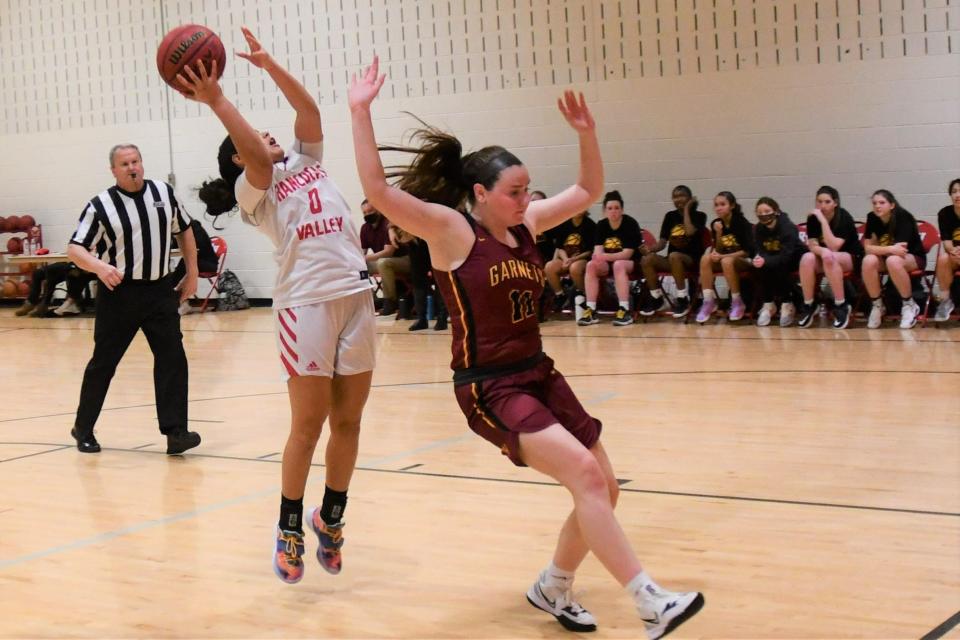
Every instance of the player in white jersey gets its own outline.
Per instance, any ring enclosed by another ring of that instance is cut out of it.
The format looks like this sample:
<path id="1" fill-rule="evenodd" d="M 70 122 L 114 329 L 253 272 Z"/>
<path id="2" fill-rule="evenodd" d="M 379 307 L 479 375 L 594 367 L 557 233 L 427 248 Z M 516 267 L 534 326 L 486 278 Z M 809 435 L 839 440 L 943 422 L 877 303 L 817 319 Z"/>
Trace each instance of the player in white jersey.
<path id="1" fill-rule="evenodd" d="M 239 204 L 243 220 L 263 232 L 274 243 L 278 272 L 273 301 L 278 350 L 291 402 L 292 426 L 283 454 L 281 507 L 273 563 L 276 574 L 287 583 L 299 582 L 304 572 L 303 497 L 312 457 L 324 423 L 329 415 L 331 433 L 326 451 L 326 489 L 322 505 L 307 512 L 305 521 L 319 537 L 318 560 L 327 571 L 336 575 L 341 569 L 342 517 L 357 456 L 361 414 L 369 393 L 375 359 L 375 316 L 366 266 L 347 203 L 322 166 L 322 132 L 319 107 L 306 89 L 270 56 L 247 29 L 242 30 L 251 52 L 237 54 L 268 73 L 296 112 L 294 145 L 286 155 L 267 131 L 257 133 L 222 93 L 213 70 L 196 74 L 188 68 L 180 80 L 186 96 L 209 106 L 229 132 L 218 153 L 221 178 L 204 184 L 199 193 L 213 216 L 229 211 Z"/>

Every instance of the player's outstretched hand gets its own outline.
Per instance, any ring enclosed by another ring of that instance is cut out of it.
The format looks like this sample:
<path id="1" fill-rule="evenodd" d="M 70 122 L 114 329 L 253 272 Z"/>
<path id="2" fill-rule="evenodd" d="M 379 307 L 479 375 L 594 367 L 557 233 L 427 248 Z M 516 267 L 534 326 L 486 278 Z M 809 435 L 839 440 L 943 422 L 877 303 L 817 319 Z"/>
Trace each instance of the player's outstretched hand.
<path id="1" fill-rule="evenodd" d="M 368 108 L 379 92 L 386 78 L 385 74 L 379 74 L 379 57 L 375 55 L 372 64 L 366 68 L 360 76 L 353 75 L 348 92 L 348 103 L 351 110 L 359 108 Z"/>
<path id="2" fill-rule="evenodd" d="M 256 67 L 269 71 L 276 63 L 270 54 L 264 50 L 260 42 L 247 27 L 242 27 L 241 30 L 250 50 L 249 54 L 236 50 L 235 55 L 249 62 Z"/>
<path id="3" fill-rule="evenodd" d="M 199 71 L 195 72 L 191 66 L 185 66 L 180 74 L 176 78 L 181 87 L 180 93 L 189 99 L 209 105 L 223 95 L 217 79 L 217 63 L 214 59 L 211 63 L 211 69 L 208 73 L 204 64 L 199 64 Z"/>
<path id="4" fill-rule="evenodd" d="M 576 94 L 572 91 L 566 90 L 562 98 L 558 99 L 558 105 L 559 109 L 570 126 L 580 133 L 589 132 L 595 130 L 595 122 L 582 93 Z"/>

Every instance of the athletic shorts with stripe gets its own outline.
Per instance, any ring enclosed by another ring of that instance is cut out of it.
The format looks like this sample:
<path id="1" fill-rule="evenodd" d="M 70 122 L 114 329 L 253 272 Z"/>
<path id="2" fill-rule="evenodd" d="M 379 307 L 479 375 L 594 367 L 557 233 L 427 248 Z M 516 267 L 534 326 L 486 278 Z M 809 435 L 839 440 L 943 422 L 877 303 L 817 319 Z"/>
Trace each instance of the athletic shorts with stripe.
<path id="1" fill-rule="evenodd" d="M 336 375 L 352 375 L 373 370 L 376 362 L 376 320 L 372 297 L 367 290 L 334 299 L 302 306 L 274 310 L 276 333 L 283 381 L 295 376 L 308 375 L 330 377 Z"/>
<path id="2" fill-rule="evenodd" d="M 468 384 L 455 385 L 455 395 L 471 429 L 496 446 L 517 466 L 526 466 L 520 455 L 519 434 L 536 432 L 559 423 L 587 448 L 591 448 L 599 438 L 602 427 L 601 422 L 587 413 L 562 375 L 554 369 L 554 360 L 547 357 L 529 370 Z"/>

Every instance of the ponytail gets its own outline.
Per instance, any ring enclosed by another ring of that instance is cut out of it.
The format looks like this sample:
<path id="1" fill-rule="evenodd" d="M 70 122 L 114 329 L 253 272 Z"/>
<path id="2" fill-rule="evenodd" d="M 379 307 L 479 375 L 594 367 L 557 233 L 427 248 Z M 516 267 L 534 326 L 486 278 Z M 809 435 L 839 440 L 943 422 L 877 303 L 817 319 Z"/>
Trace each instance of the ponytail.
<path id="1" fill-rule="evenodd" d="M 395 179 L 394 186 L 425 201 L 440 204 L 461 211 L 465 201 L 472 205 L 475 200 L 473 185 L 481 184 L 487 189 L 492 189 L 502 171 L 509 166 L 522 165 L 519 159 L 501 146 L 489 146 L 463 156 L 462 144 L 456 137 L 431 126 L 414 116 L 422 126 L 410 135 L 411 146 L 397 146 L 379 145 L 378 150 L 414 154 L 413 161 L 408 165 L 391 165 L 386 174 L 387 179 Z"/>
<path id="2" fill-rule="evenodd" d="M 206 205 L 206 213 L 214 218 L 213 227 L 219 231 L 223 228 L 216 225 L 216 218 L 225 213 L 235 210 L 238 204 L 235 195 L 235 183 L 244 170 L 233 162 L 233 156 L 237 153 L 236 148 L 228 135 L 221 144 L 218 153 L 218 164 L 221 177 L 204 182 L 197 190 L 199 199 Z"/>

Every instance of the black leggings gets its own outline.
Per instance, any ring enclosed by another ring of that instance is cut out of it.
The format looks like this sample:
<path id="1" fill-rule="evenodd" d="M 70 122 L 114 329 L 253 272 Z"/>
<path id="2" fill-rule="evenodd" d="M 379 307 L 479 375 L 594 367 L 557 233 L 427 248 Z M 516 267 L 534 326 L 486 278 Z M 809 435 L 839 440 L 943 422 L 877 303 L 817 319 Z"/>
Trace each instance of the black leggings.
<path id="1" fill-rule="evenodd" d="M 33 274 L 27 301 L 35 305 L 41 303 L 48 305 L 52 299 L 52 295 L 57 285 L 65 281 L 67 286 L 67 295 L 78 302 L 82 300 L 83 291 L 87 284 L 96 277 L 94 274 L 86 272 L 67 262 L 58 262 L 44 265 L 38 268 Z"/>
<path id="2" fill-rule="evenodd" d="M 773 268 L 761 267 L 755 271 L 760 289 L 760 295 L 762 303 L 773 303 L 778 298 L 781 302 L 798 302 L 793 270 L 788 268 Z"/>

